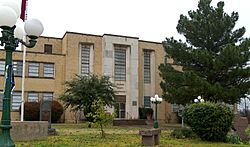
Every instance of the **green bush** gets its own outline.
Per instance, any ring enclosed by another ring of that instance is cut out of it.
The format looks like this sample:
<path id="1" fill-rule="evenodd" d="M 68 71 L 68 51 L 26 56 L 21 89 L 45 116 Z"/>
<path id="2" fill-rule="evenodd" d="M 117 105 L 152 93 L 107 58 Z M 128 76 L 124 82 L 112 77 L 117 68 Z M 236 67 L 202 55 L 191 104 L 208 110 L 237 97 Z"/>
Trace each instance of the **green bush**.
<path id="1" fill-rule="evenodd" d="M 40 102 L 25 102 L 24 105 L 24 120 L 27 121 L 39 121 L 40 119 Z M 59 121 L 64 110 L 63 106 L 57 101 L 53 101 L 52 103 L 51 120 L 52 123 L 55 123 Z"/>
<path id="2" fill-rule="evenodd" d="M 192 104 L 189 106 L 185 108 L 183 116 L 184 116 L 184 122 L 189 126 L 190 126 L 194 133 L 195 132 L 202 140 L 211 141 L 226 141 L 227 134 L 229 131 L 232 125 L 232 121 L 234 116 L 232 111 L 230 110 L 229 106 L 220 103 L 216 103 L 206 102 L 204 103 L 198 103 Z"/>
<path id="3" fill-rule="evenodd" d="M 141 108 L 140 106 L 139 111 L 139 118 L 142 119 L 147 119 L 147 115 L 150 115 L 152 118 L 153 113 L 153 109 L 151 108 L 143 108 L 145 107 Z"/>
<path id="4" fill-rule="evenodd" d="M 175 129 L 171 132 L 170 136 L 178 139 L 189 138 L 197 138 L 197 135 L 190 129 L 186 128 L 183 128 L 179 129 Z"/>
<path id="5" fill-rule="evenodd" d="M 239 136 L 235 134 L 231 134 L 227 135 L 227 140 L 225 140 L 229 143 L 236 144 L 242 144 L 241 140 Z"/>

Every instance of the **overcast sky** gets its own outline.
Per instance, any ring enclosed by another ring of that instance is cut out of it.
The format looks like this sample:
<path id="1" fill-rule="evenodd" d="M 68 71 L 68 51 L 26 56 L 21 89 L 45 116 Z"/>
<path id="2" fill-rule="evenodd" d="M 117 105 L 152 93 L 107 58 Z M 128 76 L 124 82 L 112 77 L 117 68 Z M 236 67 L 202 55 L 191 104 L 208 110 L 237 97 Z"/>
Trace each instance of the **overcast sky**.
<path id="1" fill-rule="evenodd" d="M 28 0 L 28 18 L 37 18 L 41 20 L 44 26 L 44 32 L 41 36 L 57 37 L 61 38 L 64 34 L 67 31 L 91 34 L 99 35 L 108 34 L 122 35 L 136 37 L 142 40 L 161 42 L 167 37 L 173 36 L 176 38 L 180 38 L 176 30 L 176 26 L 179 19 L 180 14 L 187 14 L 188 11 L 197 9 L 198 0 Z M 237 28 L 245 26 L 247 31 L 245 36 L 250 36 L 249 6 L 250 2 L 249 0 L 224 0 L 225 4 L 225 12 L 230 13 L 233 11 L 239 12 L 239 20 L 236 26 Z M 212 4 L 214 7 L 219 0 L 213 0 Z M 21 0 L 17 0 L 21 2 Z"/>

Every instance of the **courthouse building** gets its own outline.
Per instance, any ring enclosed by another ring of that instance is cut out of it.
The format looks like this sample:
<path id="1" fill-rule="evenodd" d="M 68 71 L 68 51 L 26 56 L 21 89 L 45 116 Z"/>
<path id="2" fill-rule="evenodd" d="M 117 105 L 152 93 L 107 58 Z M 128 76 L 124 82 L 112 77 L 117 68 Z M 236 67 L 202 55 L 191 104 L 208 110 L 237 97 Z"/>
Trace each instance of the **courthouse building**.
<path id="1" fill-rule="evenodd" d="M 159 75 L 158 66 L 165 61 L 165 54 L 162 43 L 140 40 L 136 37 L 123 36 L 107 34 L 101 35 L 95 35 L 70 32 L 66 32 L 62 38 L 44 37 L 39 38 L 36 46 L 32 49 L 27 48 L 25 70 L 25 78 L 24 97 L 25 101 L 38 101 L 44 99 L 51 99 L 56 100 L 64 91 L 65 87 L 64 82 L 72 79 L 76 74 L 87 75 L 91 73 L 99 75 L 105 75 L 110 77 L 112 82 L 116 85 L 116 101 L 118 105 L 117 110 L 111 109 L 108 111 L 118 111 L 117 118 L 134 119 L 139 118 L 138 107 L 150 107 L 154 108 L 150 102 L 150 97 L 158 93 L 161 97 L 162 92 L 160 86 L 161 79 Z M 14 90 L 11 109 L 12 109 L 12 120 L 20 120 L 19 108 L 21 104 L 21 85 L 23 68 L 22 66 L 23 52 L 17 51 L 13 53 L 13 61 L 16 85 Z M 161 122 L 172 122 L 176 121 L 176 109 L 173 105 L 163 101 L 158 107 L 158 117 Z M 5 50 L 0 49 L 0 91 L 3 91 L 4 83 Z M 65 111 L 63 118 L 66 122 L 75 119 L 69 111 Z M 0 102 L 2 110 L 2 98 Z"/>

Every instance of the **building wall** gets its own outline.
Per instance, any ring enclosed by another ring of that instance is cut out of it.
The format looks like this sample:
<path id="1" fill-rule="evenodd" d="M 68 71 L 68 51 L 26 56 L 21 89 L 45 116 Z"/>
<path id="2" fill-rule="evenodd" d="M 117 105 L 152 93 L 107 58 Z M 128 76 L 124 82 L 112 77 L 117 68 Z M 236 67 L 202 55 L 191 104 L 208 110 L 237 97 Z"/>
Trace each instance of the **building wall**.
<path id="1" fill-rule="evenodd" d="M 150 69 L 151 67 L 151 79 L 153 79 L 150 84 L 145 84 L 143 81 L 143 76 L 141 76 L 139 81 L 140 93 L 140 103 L 142 107 L 143 105 L 144 96 L 150 96 L 149 94 L 151 93 L 151 96 L 155 96 L 153 95 L 158 94 L 160 97 L 162 93 L 160 86 L 161 79 L 159 75 L 159 73 L 158 66 L 162 63 L 164 63 L 164 57 L 165 53 L 163 47 L 161 43 L 150 42 L 144 41 L 140 41 L 139 43 L 140 57 L 141 57 L 139 60 L 139 75 L 143 75 L 143 50 L 145 49 L 150 50 L 152 51 L 151 56 L 152 59 L 153 57 L 154 62 L 151 62 Z M 158 105 L 158 109 L 161 111 L 158 111 L 158 116 L 159 120 L 165 120 L 166 116 L 166 112 L 167 106 L 165 101 L 162 102 L 162 103 Z M 151 104 L 151 106 L 155 111 L 155 106 Z"/>
<path id="2" fill-rule="evenodd" d="M 39 37 L 39 38 L 35 47 L 33 48 L 26 48 L 27 52 L 31 52 L 44 53 L 44 44 L 51 44 L 53 47 L 52 54 L 62 54 L 62 40 L 60 38 L 46 37 Z"/>
<path id="3" fill-rule="evenodd" d="M 24 100 L 27 101 L 27 98 L 28 92 L 35 92 L 39 93 L 39 99 L 42 99 L 42 93 L 47 92 L 53 92 L 54 99 L 58 98 L 59 94 L 63 92 L 64 87 L 62 84 L 65 78 L 63 73 L 65 73 L 65 57 L 61 52 L 61 39 L 56 38 L 40 37 L 38 40 L 37 45 L 33 48 L 27 48 L 26 57 L 25 72 L 24 89 Z M 43 77 L 43 64 L 45 63 L 54 63 L 54 77 L 51 78 Z M 28 65 L 30 62 L 34 62 L 39 63 L 39 76 L 37 77 L 32 77 L 28 76 Z M 20 76 L 15 76 L 15 87 L 14 91 L 16 91 L 21 92 L 22 88 L 22 77 Z M 23 53 L 20 51 L 17 51 L 13 52 L 13 61 L 20 61 L 22 62 L 23 57 Z M 52 44 L 53 46 L 52 54 L 44 54 L 44 44 Z M 20 120 L 20 114 L 18 110 L 14 110 L 12 113 L 12 120 Z M 0 90 L 3 90 L 4 82 L 4 77 L 2 74 L 0 77 Z M 5 52 L 4 50 L 0 50 L 0 60 L 5 60 Z"/>
<path id="4" fill-rule="evenodd" d="M 72 79 L 76 74 L 80 74 L 80 68 L 79 70 L 80 64 L 80 45 L 81 43 L 85 44 L 89 44 L 93 45 L 94 54 L 93 65 L 93 73 L 100 75 L 102 74 L 102 38 L 101 36 L 82 34 L 68 32 L 70 33 L 66 33 L 62 40 L 63 40 L 63 48 L 62 50 L 64 54 L 65 52 L 65 73 L 64 71 L 65 77 L 64 81 L 68 81 Z M 74 121 L 74 114 L 67 109 L 65 113 L 65 120 L 70 122 Z"/>
<path id="5" fill-rule="evenodd" d="M 164 62 L 164 57 L 165 53 L 161 43 L 138 40 L 138 38 L 133 37 L 121 36 L 106 34 L 102 36 L 70 32 L 66 32 L 62 38 L 44 37 L 39 38 L 36 46 L 31 49 L 27 49 L 25 72 L 26 72 L 25 85 L 25 100 L 27 100 L 27 93 L 30 91 L 42 93 L 45 92 L 53 92 L 53 98 L 58 99 L 59 95 L 64 92 L 64 82 L 72 79 L 76 74 L 80 74 L 80 48 L 81 44 L 88 44 L 92 46 L 92 69 L 92 73 L 99 75 L 107 75 L 111 77 L 111 81 L 115 83 L 117 86 L 118 95 L 126 95 L 126 118 L 130 119 L 134 119 L 138 118 L 138 108 L 143 106 L 144 100 L 143 96 L 148 95 L 153 96 L 157 94 L 161 96 L 162 92 L 160 86 L 161 79 L 159 75 L 158 66 Z M 118 82 L 114 80 L 114 45 L 118 45 L 127 45 L 126 56 L 126 82 Z M 28 76 L 28 62 L 36 62 L 40 63 L 40 71 L 42 73 L 43 63 L 54 63 L 55 69 L 54 78 L 46 78 L 41 75 L 35 78 Z M 148 49 L 152 51 L 151 58 L 151 83 L 146 85 L 143 81 L 143 49 Z M 161 121 L 165 121 L 169 118 L 169 114 L 174 119 L 175 114 L 171 112 L 171 105 L 163 101 L 159 106 L 158 117 Z M 67 109 L 64 114 L 65 121 L 74 121 L 74 115 Z M 48 44 L 53 45 L 52 54 L 48 54 L 44 53 L 44 44 Z M 22 60 L 23 55 L 21 51 L 13 52 L 13 60 Z M 15 77 L 16 85 L 15 91 L 21 91 L 21 77 Z M 0 49 L 0 60 L 5 60 L 5 51 Z M 20 114 L 16 112 L 12 114 L 12 120 L 17 120 Z M 111 58 L 106 56 L 107 52 L 112 53 Z M 4 76 L 0 76 L 0 82 L 3 83 Z M 3 90 L 3 84 L 0 85 L 0 90 Z M 154 105 L 150 107 L 154 109 Z M 109 109 L 113 111 L 115 109 Z"/>

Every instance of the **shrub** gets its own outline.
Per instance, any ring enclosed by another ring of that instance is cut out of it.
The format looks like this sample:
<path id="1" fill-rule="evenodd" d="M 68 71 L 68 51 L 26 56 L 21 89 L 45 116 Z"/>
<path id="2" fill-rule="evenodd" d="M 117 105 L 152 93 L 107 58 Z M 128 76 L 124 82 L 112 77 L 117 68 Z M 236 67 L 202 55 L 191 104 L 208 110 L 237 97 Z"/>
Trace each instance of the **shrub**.
<path id="1" fill-rule="evenodd" d="M 25 102 L 24 107 L 24 120 L 27 121 L 39 121 L 40 119 L 40 102 Z M 63 113 L 64 108 L 63 108 L 62 104 L 61 104 L 57 101 L 53 101 L 52 103 L 51 118 L 51 122 L 54 123 L 58 122 L 60 120 L 61 116 Z"/>
<path id="2" fill-rule="evenodd" d="M 219 103 L 215 103 L 208 102 L 204 103 L 198 103 L 192 104 L 185 109 L 184 112 L 184 122 L 191 127 L 191 128 L 202 140 L 211 141 L 226 141 L 226 136 L 232 125 L 232 121 L 234 116 L 232 111 L 230 110 L 229 106 Z"/>
<path id="3" fill-rule="evenodd" d="M 227 138 L 226 142 L 234 144 L 242 144 L 241 140 L 239 136 L 235 134 L 229 134 L 228 136 L 227 134 Z"/>
<path id="4" fill-rule="evenodd" d="M 24 120 L 27 121 L 39 121 L 40 117 L 39 119 L 40 115 L 40 103 L 38 102 L 25 102 L 24 105 Z"/>
<path id="5" fill-rule="evenodd" d="M 153 109 L 151 108 L 143 108 L 145 107 L 141 108 L 140 106 L 139 111 L 139 118 L 142 119 L 147 119 L 147 115 L 148 115 L 152 116 L 153 114 Z"/>
<path id="6" fill-rule="evenodd" d="M 52 105 L 51 120 L 52 123 L 57 123 L 60 119 L 63 113 L 64 109 L 62 105 L 62 104 L 57 101 L 53 101 Z"/>
<path id="7" fill-rule="evenodd" d="M 175 129 L 171 132 L 170 136 L 178 139 L 189 138 L 197 138 L 197 135 L 190 129 L 186 128 L 183 128 L 179 129 Z"/>

